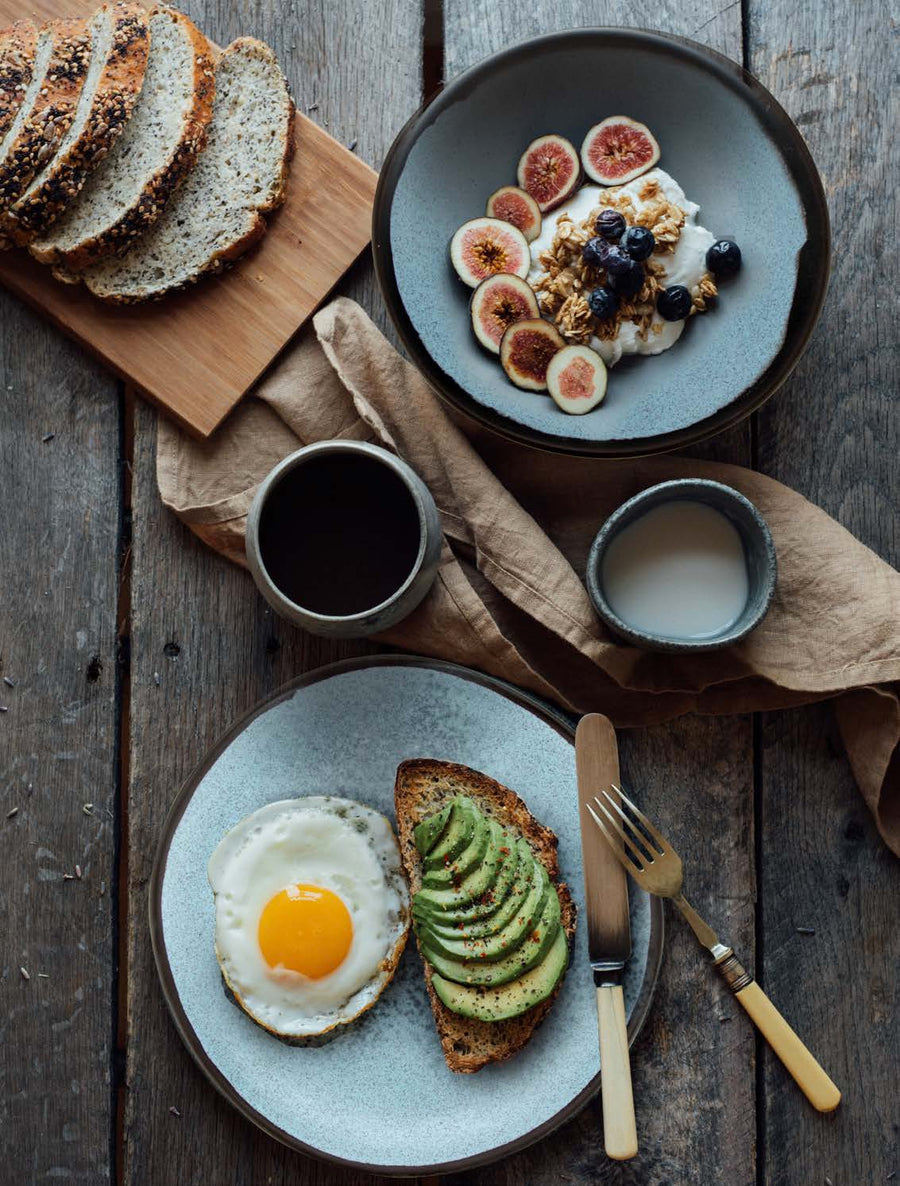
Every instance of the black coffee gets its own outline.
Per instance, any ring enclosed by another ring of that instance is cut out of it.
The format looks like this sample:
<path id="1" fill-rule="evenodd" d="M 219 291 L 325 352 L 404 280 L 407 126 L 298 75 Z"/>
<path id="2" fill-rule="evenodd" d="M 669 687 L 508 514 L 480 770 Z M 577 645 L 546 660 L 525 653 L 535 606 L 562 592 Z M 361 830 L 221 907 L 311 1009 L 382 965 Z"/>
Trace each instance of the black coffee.
<path id="1" fill-rule="evenodd" d="M 346 453 L 315 456 L 286 474 L 270 491 L 259 522 L 260 557 L 271 579 L 286 597 L 304 609 L 327 616 L 346 616 L 361 613 L 383 603 L 403 585 L 415 565 L 420 545 L 420 522 L 415 502 L 402 480 L 387 465 L 363 455 Z"/>

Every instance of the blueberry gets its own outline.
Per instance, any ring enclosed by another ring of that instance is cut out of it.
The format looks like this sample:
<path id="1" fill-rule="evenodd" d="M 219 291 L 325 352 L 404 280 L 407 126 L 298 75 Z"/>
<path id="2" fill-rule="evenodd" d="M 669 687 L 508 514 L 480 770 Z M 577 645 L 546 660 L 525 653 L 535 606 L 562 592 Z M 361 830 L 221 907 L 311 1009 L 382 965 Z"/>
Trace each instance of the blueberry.
<path id="1" fill-rule="evenodd" d="M 620 239 L 626 228 L 626 221 L 623 215 L 614 209 L 606 209 L 599 214 L 595 222 L 595 228 L 597 235 L 608 241 L 616 241 Z"/>
<path id="2" fill-rule="evenodd" d="M 629 272 L 634 262 L 629 255 L 618 246 L 606 244 L 605 249 L 603 266 L 611 276 Z"/>
<path id="3" fill-rule="evenodd" d="M 606 267 L 606 256 L 609 250 L 609 244 L 603 239 L 599 237 L 594 237 L 584 244 L 582 251 L 582 255 L 584 262 L 593 267 L 602 268 Z"/>
<path id="4" fill-rule="evenodd" d="M 640 261 L 647 260 L 656 247 L 656 241 L 652 232 L 644 227 L 634 226 L 626 230 L 621 240 L 620 246 L 635 260 Z"/>
<path id="5" fill-rule="evenodd" d="M 717 276 L 727 276 L 735 274 L 741 267 L 742 257 L 740 249 L 735 242 L 727 240 L 721 240 L 714 243 L 708 250 L 706 256 L 706 265 L 710 272 Z"/>
<path id="6" fill-rule="evenodd" d="M 636 261 L 626 256 L 627 266 L 614 273 L 610 271 L 608 275 L 609 286 L 618 294 L 622 296 L 634 296 L 640 291 L 644 283 L 645 275 L 643 266 Z"/>
<path id="7" fill-rule="evenodd" d="M 665 289 L 659 296 L 657 300 L 657 310 L 661 317 L 668 321 L 676 321 L 685 319 L 689 315 L 692 305 L 692 299 L 689 291 L 684 285 L 674 285 Z"/>
<path id="8" fill-rule="evenodd" d="M 618 310 L 619 300 L 618 295 L 609 288 L 599 287 L 591 291 L 588 297 L 588 303 L 591 311 L 598 319 L 605 320 L 612 318 Z"/>

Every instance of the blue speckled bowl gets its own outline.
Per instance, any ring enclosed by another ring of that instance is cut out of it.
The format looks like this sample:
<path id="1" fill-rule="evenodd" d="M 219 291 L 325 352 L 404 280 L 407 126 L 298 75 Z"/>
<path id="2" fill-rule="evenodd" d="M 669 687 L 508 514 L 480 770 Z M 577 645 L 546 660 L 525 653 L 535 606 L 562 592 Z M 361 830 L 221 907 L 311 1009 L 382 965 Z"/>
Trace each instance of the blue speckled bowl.
<path id="1" fill-rule="evenodd" d="M 500 433 L 524 443 L 565 452 L 601 456 L 645 454 L 680 447 L 731 426 L 760 405 L 783 382 L 799 358 L 818 317 L 827 284 L 830 251 L 827 207 L 819 175 L 799 132 L 768 91 L 735 63 L 693 42 L 657 33 L 618 29 L 583 29 L 539 38 L 494 55 L 454 80 L 404 127 L 386 158 L 375 199 L 373 249 L 378 277 L 397 330 L 418 367 L 448 402 Z M 661 144 L 661 165 L 700 206 L 699 221 L 718 237 L 734 238 L 743 248 L 744 266 L 738 278 L 725 284 L 716 309 L 691 321 L 679 343 L 659 357 L 625 360 L 612 369 L 605 403 L 584 416 L 567 416 L 547 397 L 517 390 L 473 337 L 468 312 L 469 292 L 449 266 L 447 247 L 453 231 L 466 220 L 483 214 L 488 196 L 501 185 L 515 183 L 517 158 L 532 138 L 549 131 L 565 135 L 578 147 L 591 124 L 620 112 L 647 123 Z"/>
<path id="2" fill-rule="evenodd" d="M 455 1075 L 446 1068 L 431 1015 L 415 944 L 410 941 L 393 982 L 377 1005 L 357 1026 L 317 1049 L 284 1045 L 256 1025 L 224 995 L 213 946 L 214 908 L 205 865 L 222 836 L 243 817 L 271 800 L 327 792 L 357 798 L 392 818 L 395 768 L 404 757 L 433 757 L 458 761 L 482 770 L 520 792 L 538 818 L 558 834 L 560 866 L 583 920 L 583 884 L 572 725 L 563 717 L 522 692 L 454 665 L 409 657 L 377 657 L 340 663 L 302 677 L 236 725 L 190 778 L 169 813 L 150 886 L 150 927 L 162 987 L 179 1032 L 207 1078 L 249 1119 L 290 1146 L 344 1164 L 392 1175 L 419 1175 L 472 1167 L 520 1149 L 548 1133 L 587 1102 L 600 1087 L 596 1008 L 583 921 L 578 928 L 570 968 L 559 998 L 528 1046 L 509 1062 L 487 1067 L 476 1075 Z M 625 1000 L 632 1040 L 647 1015 L 662 951 L 662 903 L 632 888 L 630 896 L 633 953 L 625 975 Z"/>

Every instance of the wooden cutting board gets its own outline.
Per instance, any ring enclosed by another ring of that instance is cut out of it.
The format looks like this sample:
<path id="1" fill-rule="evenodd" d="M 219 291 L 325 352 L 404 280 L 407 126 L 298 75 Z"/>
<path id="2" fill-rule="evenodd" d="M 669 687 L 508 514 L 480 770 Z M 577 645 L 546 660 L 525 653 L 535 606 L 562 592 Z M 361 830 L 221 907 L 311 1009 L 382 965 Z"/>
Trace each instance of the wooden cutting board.
<path id="1" fill-rule="evenodd" d="M 120 308 L 105 305 L 80 288 L 60 284 L 24 250 L 0 252 L 0 283 L 42 312 L 190 430 L 201 436 L 209 435 L 268 366 L 368 244 L 377 174 L 309 119 L 297 113 L 295 153 L 286 203 L 270 220 L 270 229 L 259 246 L 224 275 L 203 282 L 188 292 L 150 304 Z M 18 0 L 0 0 L 0 27 L 26 17 L 38 20 L 93 11 L 96 0 L 39 0 L 31 5 Z"/>

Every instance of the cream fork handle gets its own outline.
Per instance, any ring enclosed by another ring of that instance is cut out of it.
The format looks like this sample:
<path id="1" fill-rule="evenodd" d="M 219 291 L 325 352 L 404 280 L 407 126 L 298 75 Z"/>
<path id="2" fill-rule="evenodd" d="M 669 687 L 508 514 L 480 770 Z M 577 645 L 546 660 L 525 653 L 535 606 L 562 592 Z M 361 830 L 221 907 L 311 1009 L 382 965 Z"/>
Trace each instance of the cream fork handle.
<path id="1" fill-rule="evenodd" d="M 605 1150 L 608 1157 L 615 1160 L 626 1160 L 635 1156 L 638 1149 L 623 991 L 622 985 L 605 985 L 597 988 L 597 1000 L 601 1069 L 601 1089 Z"/>
<path id="2" fill-rule="evenodd" d="M 832 1080 L 775 1007 L 755 980 L 751 981 L 734 994 L 813 1106 L 821 1112 L 833 1111 L 840 1103 L 841 1093 Z"/>

